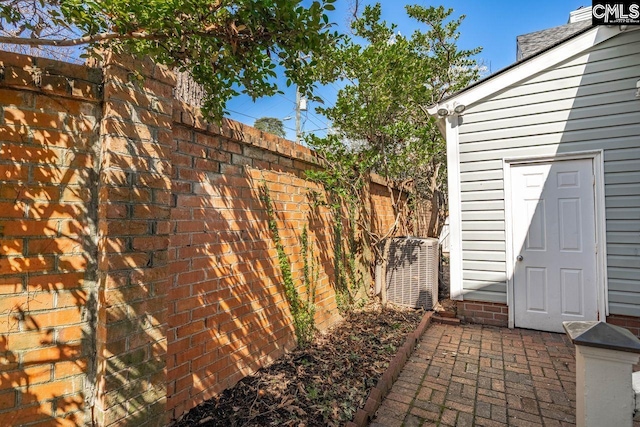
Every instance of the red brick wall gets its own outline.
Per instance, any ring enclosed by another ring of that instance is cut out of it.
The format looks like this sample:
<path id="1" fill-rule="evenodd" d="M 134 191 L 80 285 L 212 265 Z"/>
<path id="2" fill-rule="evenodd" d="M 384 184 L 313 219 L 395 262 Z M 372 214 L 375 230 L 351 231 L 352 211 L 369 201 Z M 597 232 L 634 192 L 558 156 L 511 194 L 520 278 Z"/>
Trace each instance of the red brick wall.
<path id="1" fill-rule="evenodd" d="M 100 185 L 97 199 L 99 227 L 99 309 L 97 315 L 97 399 L 94 414 L 98 425 L 165 426 L 166 388 L 166 328 L 167 316 L 166 297 L 171 279 L 168 260 L 168 249 L 170 229 L 171 176 L 172 124 L 172 92 L 176 77 L 149 61 L 139 61 L 107 54 L 104 67 L 104 96 L 101 141 Z"/>
<path id="2" fill-rule="evenodd" d="M 432 204 L 429 200 L 421 203 L 413 205 L 411 208 L 411 214 L 414 230 L 415 236 L 424 237 L 434 237 L 438 238 L 438 236 L 429 235 L 429 230 L 430 222 L 432 215 Z"/>
<path id="3" fill-rule="evenodd" d="M 401 213 L 397 226 L 398 230 L 397 234 L 405 236 L 409 235 L 417 237 L 429 237 L 427 231 L 431 212 L 429 203 L 421 203 L 416 206 L 410 206 L 405 195 L 401 194 L 398 190 L 393 190 L 393 198 L 396 202 L 396 209 L 400 209 Z M 396 211 L 391 202 L 391 195 L 384 179 L 381 176 L 373 175 L 370 190 L 373 231 L 379 235 L 386 235 L 393 225 L 396 220 Z"/>
<path id="4" fill-rule="evenodd" d="M 97 70 L 46 60 L 34 61 L 22 55 L 0 53 L 0 65 L 4 72 L 0 87 L 0 425 L 11 426 L 26 424 L 68 426 L 85 424 L 85 402 L 93 384 L 83 373 L 94 368 L 90 356 L 95 337 L 90 322 L 92 306 L 96 305 L 95 284 L 95 208 L 89 203 L 94 194 L 92 188 L 96 183 L 94 170 L 100 110 L 99 85 L 102 74 Z"/>
<path id="5" fill-rule="evenodd" d="M 170 257 L 172 261 L 173 285 L 169 291 L 168 368 L 169 397 L 168 409 L 175 418 L 204 400 L 213 396 L 282 354 L 295 345 L 291 316 L 284 295 L 280 268 L 268 223 L 265 203 L 261 196 L 261 187 L 266 186 L 277 218 L 279 233 L 292 267 L 293 277 L 303 298 L 307 296 L 302 277 L 303 263 L 300 242 L 303 228 L 309 231 L 309 267 L 316 266 L 314 278 L 317 328 L 324 329 L 336 320 L 337 312 L 331 281 L 333 274 L 333 252 L 332 219 L 327 208 L 313 203 L 312 192 L 322 192 L 319 186 L 304 179 L 304 170 L 314 167 L 312 152 L 287 140 L 262 135 L 254 128 L 226 121 L 222 129 L 194 119 L 199 113 L 176 103 L 174 110 L 175 118 L 172 185 L 174 194 L 171 229 Z"/>
<path id="6" fill-rule="evenodd" d="M 382 185 L 383 179 L 374 176 L 370 189 L 373 232 L 383 236 L 393 226 L 396 216 L 392 205 L 390 202 L 389 190 L 386 186 Z"/>
<path id="7" fill-rule="evenodd" d="M 636 317 L 619 315 L 611 315 L 606 318 L 607 323 L 625 328 L 632 332 L 632 333 L 638 337 L 640 337 L 640 318 Z"/>
<path id="8" fill-rule="evenodd" d="M 318 167 L 310 150 L 229 120 L 221 127 L 204 122 L 198 112 L 171 100 L 175 76 L 155 64 L 107 54 L 103 68 L 95 69 L 0 52 L 5 77 L 0 83 L 0 324 L 0 425 L 119 425 L 162 426 L 295 346 L 291 315 L 283 292 L 280 266 L 261 191 L 268 188 L 282 241 L 301 299 L 309 296 L 303 279 L 302 230 L 309 230 L 308 267 L 315 292 L 316 326 L 322 330 L 339 319 L 333 287 L 334 223 L 319 186 L 306 180 L 304 170 Z M 378 231 L 394 221 L 390 203 L 381 186 L 371 198 Z"/>
<path id="9" fill-rule="evenodd" d="M 463 321 L 471 323 L 483 324 L 487 325 L 504 327 L 508 327 L 508 308 L 506 304 L 486 302 L 476 301 L 460 301 L 457 305 L 457 313 L 459 318 Z"/>

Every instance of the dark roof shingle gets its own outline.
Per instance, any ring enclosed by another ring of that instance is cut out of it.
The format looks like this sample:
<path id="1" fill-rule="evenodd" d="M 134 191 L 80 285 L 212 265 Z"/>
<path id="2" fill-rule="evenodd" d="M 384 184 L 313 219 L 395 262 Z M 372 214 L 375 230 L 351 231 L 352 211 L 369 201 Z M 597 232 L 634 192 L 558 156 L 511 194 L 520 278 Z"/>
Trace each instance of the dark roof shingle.
<path id="1" fill-rule="evenodd" d="M 534 54 L 568 38 L 578 32 L 592 25 L 590 20 L 579 21 L 548 29 L 517 36 L 517 62 Z"/>

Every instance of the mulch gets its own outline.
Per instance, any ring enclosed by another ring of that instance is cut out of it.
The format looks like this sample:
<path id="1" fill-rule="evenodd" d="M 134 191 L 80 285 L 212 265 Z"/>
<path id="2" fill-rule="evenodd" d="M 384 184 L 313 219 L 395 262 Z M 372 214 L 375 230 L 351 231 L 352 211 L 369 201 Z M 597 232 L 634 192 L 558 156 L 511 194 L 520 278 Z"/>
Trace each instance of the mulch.
<path id="1" fill-rule="evenodd" d="M 372 305 L 361 310 L 348 314 L 340 324 L 324 333 L 318 333 L 314 340 L 307 348 L 293 350 L 271 365 L 242 380 L 219 396 L 194 408 L 172 427 L 210 427 L 293 426 L 297 427 L 340 426 L 351 420 L 357 409 L 364 405 L 370 389 L 374 387 L 398 349 L 403 344 L 408 333 L 414 331 L 425 312 L 396 307 L 383 308 L 378 305 Z"/>

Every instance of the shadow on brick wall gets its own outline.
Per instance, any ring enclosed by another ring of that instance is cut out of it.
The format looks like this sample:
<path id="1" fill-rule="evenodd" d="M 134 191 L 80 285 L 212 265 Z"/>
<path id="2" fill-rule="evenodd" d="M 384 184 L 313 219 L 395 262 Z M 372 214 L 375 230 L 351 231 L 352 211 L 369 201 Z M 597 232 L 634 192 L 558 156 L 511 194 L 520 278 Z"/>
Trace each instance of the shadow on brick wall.
<path id="1" fill-rule="evenodd" d="M 301 298 L 315 294 L 315 322 L 321 330 L 337 320 L 334 258 L 336 245 L 344 244 L 335 234 L 336 220 L 327 206 L 316 205 L 309 195 L 323 190 L 304 178 L 304 168 L 315 167 L 309 151 L 230 120 L 221 128 L 189 119 L 171 97 L 175 79 L 166 69 L 146 60 L 137 61 L 108 54 L 101 70 L 0 52 L 5 77 L 0 82 L 0 318 L 0 425 L 111 425 L 162 426 L 271 361 L 296 344 L 291 312 L 283 286 L 283 265 L 288 265 Z M 286 264 L 280 262 L 266 207 L 259 188 L 268 188 Z M 301 243 L 303 229 L 309 231 L 306 251 Z"/>
<path id="2" fill-rule="evenodd" d="M 135 62 L 130 58 L 107 54 L 104 66 L 104 99 L 101 129 L 100 187 L 97 196 L 98 230 L 99 311 L 96 329 L 97 343 L 97 399 L 93 415 L 97 425 L 165 426 L 166 422 L 167 294 L 171 281 L 168 250 L 170 229 L 171 169 L 170 153 L 173 142 L 171 134 L 171 102 L 172 78 L 163 75 L 166 71 L 147 60 Z"/>
<path id="3" fill-rule="evenodd" d="M 299 171 L 279 165 L 273 154 L 255 152 L 251 158 L 240 144 L 230 139 L 182 128 L 174 131 L 177 138 L 177 149 L 173 156 L 173 186 L 175 198 L 172 216 L 171 256 L 175 281 L 169 292 L 168 368 L 169 392 L 168 408 L 173 418 L 177 418 L 197 404 L 216 395 L 295 346 L 295 339 L 290 310 L 282 283 L 283 277 L 269 224 L 266 205 L 259 188 L 266 187 L 271 197 L 279 235 L 292 271 L 292 276 L 302 297 L 307 299 L 309 290 L 305 287 L 303 254 L 301 246 L 301 234 L 304 227 L 309 230 L 310 248 L 308 265 L 314 265 L 323 272 L 316 274 L 317 304 L 321 307 L 316 320 L 326 325 L 336 304 L 328 293 L 331 263 L 329 258 L 323 258 L 328 242 L 326 232 L 328 212 L 314 222 L 309 219 L 310 208 L 306 196 L 310 183 L 301 178 Z M 271 155 L 272 162 L 263 162 Z"/>
<path id="4" fill-rule="evenodd" d="M 86 400 L 94 386 L 83 373 L 95 370 L 95 337 L 92 326 L 95 314 L 95 268 L 96 245 L 90 235 L 95 226 L 95 207 L 90 203 L 95 182 L 93 164 L 98 105 L 89 92 L 83 100 L 58 96 L 52 75 L 46 75 L 47 91 L 33 87 L 32 76 L 23 69 L 27 65 L 37 66 L 29 58 L 16 55 L 6 55 L 2 57 L 6 77 L 0 89 L 3 106 L 0 121 L 0 340 L 0 424 L 15 426 L 34 423 L 41 425 L 85 425 Z M 87 74 L 74 77 L 90 86 L 92 80 Z M 44 60 L 40 67 L 46 68 L 55 62 Z"/>

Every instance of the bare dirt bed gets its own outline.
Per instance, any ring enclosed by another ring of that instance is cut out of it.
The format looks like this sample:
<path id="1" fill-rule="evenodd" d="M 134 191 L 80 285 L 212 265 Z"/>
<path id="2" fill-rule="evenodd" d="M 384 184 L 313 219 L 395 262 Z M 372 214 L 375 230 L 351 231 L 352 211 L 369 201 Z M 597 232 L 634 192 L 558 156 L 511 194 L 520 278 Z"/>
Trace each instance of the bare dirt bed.
<path id="1" fill-rule="evenodd" d="M 288 354 L 273 364 L 242 380 L 234 387 L 223 392 L 218 398 L 212 399 L 191 410 L 173 427 L 191 427 L 290 426 L 303 427 L 343 425 L 351 420 L 356 410 L 364 405 L 370 389 L 374 387 L 396 352 L 397 348 L 403 344 L 407 334 L 415 330 L 424 312 L 397 308 L 382 309 L 378 306 L 371 306 L 348 315 L 343 322 L 324 334 L 318 334 L 313 343 L 304 349 L 298 349 Z"/>

